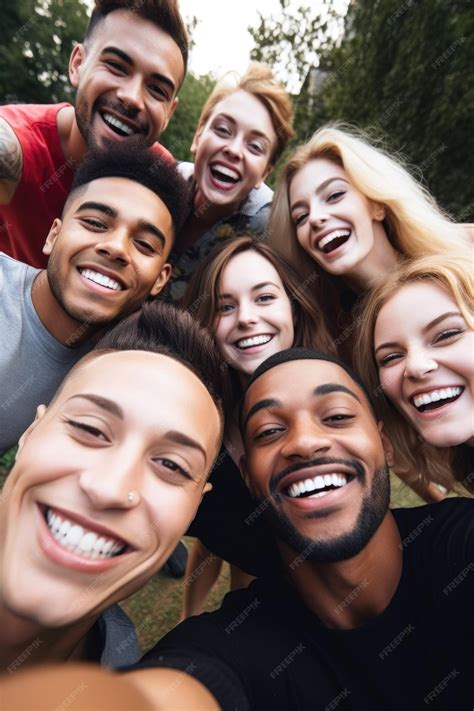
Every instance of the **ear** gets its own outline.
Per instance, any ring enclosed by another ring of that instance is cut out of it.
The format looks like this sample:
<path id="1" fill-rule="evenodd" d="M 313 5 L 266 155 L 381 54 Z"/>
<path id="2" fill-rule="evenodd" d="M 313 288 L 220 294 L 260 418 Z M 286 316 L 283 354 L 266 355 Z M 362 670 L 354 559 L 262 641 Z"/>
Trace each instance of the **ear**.
<path id="1" fill-rule="evenodd" d="M 256 183 L 255 188 L 259 188 L 265 181 L 268 176 L 272 171 L 274 169 L 274 165 L 270 163 L 267 167 L 260 180 Z"/>
<path id="2" fill-rule="evenodd" d="M 34 430 L 44 416 L 47 410 L 46 405 L 42 404 L 37 407 L 35 419 L 34 420 L 21 436 L 19 440 L 17 454 L 20 453 L 24 445 L 32 431 Z"/>
<path id="3" fill-rule="evenodd" d="M 69 78 L 72 85 L 75 89 L 79 86 L 80 80 L 81 68 L 85 60 L 86 56 L 86 52 L 85 48 L 83 44 L 77 44 L 73 49 L 70 56 L 69 63 Z"/>
<path id="4" fill-rule="evenodd" d="M 169 122 L 173 115 L 175 111 L 179 101 L 179 97 L 175 97 L 172 103 L 167 117 L 164 125 L 162 129 L 161 133 L 163 133 L 167 127 Z"/>
<path id="5" fill-rule="evenodd" d="M 393 467 L 394 463 L 394 450 L 393 445 L 390 439 L 387 434 L 383 430 L 383 421 L 378 421 L 378 427 L 380 434 L 385 455 L 386 464 L 390 467 Z"/>
<path id="6" fill-rule="evenodd" d="M 48 255 L 48 257 L 51 253 L 56 240 L 60 233 L 62 225 L 62 219 L 56 218 L 53 222 L 49 232 L 42 250 L 43 254 Z"/>
<path id="7" fill-rule="evenodd" d="M 169 279 L 171 274 L 172 266 L 167 263 L 163 267 L 149 294 L 151 296 L 157 296 L 165 286 Z"/>
<path id="8" fill-rule="evenodd" d="M 380 203 L 376 202 L 374 203 L 373 204 L 373 219 L 380 222 L 384 220 L 386 215 L 385 206 Z"/>
<path id="9" fill-rule="evenodd" d="M 201 134 L 202 134 L 203 126 L 198 126 L 194 135 L 190 149 L 191 154 L 195 157 L 198 147 Z"/>
<path id="10" fill-rule="evenodd" d="M 213 488 L 213 484 L 208 481 L 209 482 L 206 482 L 203 488 L 201 499 L 202 501 L 202 499 L 206 493 L 210 492 Z"/>

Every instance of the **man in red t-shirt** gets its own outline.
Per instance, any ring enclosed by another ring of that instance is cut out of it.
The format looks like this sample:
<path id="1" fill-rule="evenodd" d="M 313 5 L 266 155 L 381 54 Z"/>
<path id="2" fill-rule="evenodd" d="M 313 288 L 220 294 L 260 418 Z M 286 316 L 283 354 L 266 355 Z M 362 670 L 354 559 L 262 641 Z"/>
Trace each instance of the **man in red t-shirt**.
<path id="1" fill-rule="evenodd" d="M 75 107 L 67 103 L 52 105 L 13 105 L 0 108 L 0 250 L 35 267 L 44 267 L 43 242 L 53 220 L 61 213 L 72 182 L 74 167 L 83 157 L 89 145 L 104 146 L 108 140 L 121 141 L 132 135 L 140 134 L 153 151 L 172 160 L 171 154 L 156 141 L 166 127 L 177 104 L 177 93 L 186 72 L 188 45 L 186 30 L 175 0 L 142 0 L 110 3 L 106 0 L 97 0 L 83 42 L 74 48 L 70 58 L 69 75 L 72 86 L 77 89 Z"/>

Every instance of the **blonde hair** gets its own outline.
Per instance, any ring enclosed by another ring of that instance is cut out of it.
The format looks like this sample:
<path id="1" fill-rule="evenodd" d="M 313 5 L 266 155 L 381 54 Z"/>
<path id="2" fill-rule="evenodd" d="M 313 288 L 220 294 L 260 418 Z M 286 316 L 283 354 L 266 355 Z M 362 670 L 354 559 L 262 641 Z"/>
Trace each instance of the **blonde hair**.
<path id="1" fill-rule="evenodd" d="M 406 262 L 378 286 L 369 292 L 360 306 L 360 320 L 364 326 L 359 331 L 354 353 L 355 367 L 373 394 L 378 416 L 384 421 L 385 429 L 394 446 L 395 452 L 394 472 L 409 480 L 420 477 L 426 485 L 431 481 L 441 484 L 450 491 L 456 483 L 466 477 L 467 472 L 456 471 L 453 460 L 456 447 L 437 448 L 423 441 L 412 426 L 399 412 L 383 393 L 379 381 L 378 370 L 374 356 L 374 333 L 377 319 L 383 306 L 404 286 L 422 281 L 434 283 L 453 297 L 469 328 L 474 329 L 474 280 L 471 261 L 462 254 L 445 254 L 420 258 Z M 466 482 L 464 487 L 474 489 L 473 485 Z"/>
<path id="2" fill-rule="evenodd" d="M 365 133 L 353 127 L 342 124 L 334 124 L 320 128 L 307 143 L 298 147 L 283 168 L 274 196 L 267 234 L 267 241 L 282 254 L 302 277 L 315 272 L 319 277 L 316 281 L 317 295 L 330 311 L 341 288 L 342 280 L 326 273 L 310 258 L 298 243 L 290 212 L 289 191 L 293 176 L 309 161 L 318 158 L 325 158 L 344 168 L 351 183 L 367 198 L 384 206 L 386 215 L 383 223 L 388 239 L 396 250 L 405 257 L 414 258 L 430 254 L 450 254 L 453 249 L 461 251 L 468 249 L 469 242 L 466 232 L 443 211 L 425 188 L 408 171 L 401 161 L 391 156 L 380 147 L 372 144 Z"/>
<path id="3" fill-rule="evenodd" d="M 240 90 L 244 91 L 256 97 L 266 108 L 270 116 L 276 134 L 277 142 L 270 158 L 270 164 L 274 165 L 284 150 L 290 138 L 294 135 L 293 126 L 293 112 L 291 100 L 283 86 L 274 76 L 270 67 L 263 63 L 252 62 L 245 74 L 241 77 L 235 72 L 228 73 L 215 85 L 202 110 L 195 134 L 195 139 L 199 135 L 212 113 L 216 105 L 228 96 Z"/>

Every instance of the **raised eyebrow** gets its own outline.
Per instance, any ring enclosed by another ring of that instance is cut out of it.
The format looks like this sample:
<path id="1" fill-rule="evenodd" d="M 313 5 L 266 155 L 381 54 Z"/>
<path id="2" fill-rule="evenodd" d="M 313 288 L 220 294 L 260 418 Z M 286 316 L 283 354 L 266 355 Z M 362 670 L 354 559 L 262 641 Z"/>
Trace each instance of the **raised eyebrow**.
<path id="1" fill-rule="evenodd" d="M 400 347 L 400 345 L 396 342 L 386 342 L 381 344 L 374 349 L 374 354 L 377 354 L 378 351 L 387 348 L 391 348 Z"/>
<path id="2" fill-rule="evenodd" d="M 328 185 L 335 181 L 339 180 L 349 184 L 349 181 L 344 178 L 340 176 L 334 176 L 322 182 L 316 189 L 315 192 L 318 194 L 324 190 Z M 304 200 L 299 200 L 290 207 L 290 211 L 292 211 L 298 207 L 305 206 L 306 204 Z"/>
<path id="3" fill-rule="evenodd" d="M 269 281 L 265 282 L 263 282 L 258 284 L 253 287 L 252 287 L 251 291 L 255 291 L 259 289 L 264 288 L 267 286 L 273 286 L 281 290 L 279 286 L 276 283 Z"/>
<path id="4" fill-rule="evenodd" d="M 107 398 L 93 394 L 86 393 L 72 396 L 67 402 L 76 399 L 85 399 L 89 401 L 118 418 L 124 420 L 124 414 L 122 408 L 115 402 Z"/>
<path id="5" fill-rule="evenodd" d="M 190 437 L 182 432 L 174 430 L 170 430 L 163 436 L 173 442 L 198 451 L 202 454 L 206 463 L 207 463 L 207 455 L 206 451 L 202 445 L 196 440 Z"/>
<path id="6" fill-rule="evenodd" d="M 254 404 L 249 410 L 246 417 L 244 421 L 244 429 L 245 429 L 250 418 L 262 409 L 266 409 L 272 407 L 278 407 L 282 405 L 281 401 L 274 399 L 263 399 Z"/>
<path id="7" fill-rule="evenodd" d="M 103 213 L 111 217 L 116 218 L 118 215 L 118 211 L 114 208 L 106 204 L 93 201 L 88 201 L 83 203 L 77 208 L 76 213 L 87 210 L 95 210 Z"/>
<path id="8" fill-rule="evenodd" d="M 423 334 L 427 332 L 432 328 L 447 318 L 453 316 L 458 316 L 462 317 L 462 314 L 458 311 L 453 312 L 447 312 L 437 317 L 427 324 L 422 330 Z"/>
<path id="9" fill-rule="evenodd" d="M 113 54 L 121 59 L 131 67 L 134 65 L 133 59 L 126 53 L 122 50 L 118 48 L 113 46 L 108 46 L 102 51 L 101 55 L 106 54 Z M 174 82 L 168 77 L 159 73 L 155 72 L 151 74 L 151 78 L 157 81 L 160 81 L 168 85 L 174 94 L 176 88 Z"/>
<path id="10" fill-rule="evenodd" d="M 318 396 L 323 396 L 335 392 L 341 392 L 349 395 L 360 403 L 361 403 L 360 398 L 351 390 L 345 386 L 337 383 L 327 383 L 316 387 L 313 391 L 313 395 Z"/>

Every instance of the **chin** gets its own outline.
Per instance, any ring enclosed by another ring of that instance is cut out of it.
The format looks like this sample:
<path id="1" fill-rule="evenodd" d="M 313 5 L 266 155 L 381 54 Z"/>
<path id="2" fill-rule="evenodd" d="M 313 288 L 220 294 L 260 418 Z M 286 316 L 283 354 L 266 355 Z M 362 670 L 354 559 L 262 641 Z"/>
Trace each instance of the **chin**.
<path id="1" fill-rule="evenodd" d="M 463 427 L 457 427 L 453 426 L 452 428 L 440 428 L 436 431 L 432 431 L 420 432 L 420 434 L 425 440 L 429 444 L 437 448 L 446 448 L 461 445 L 469 442 L 474 435 L 472 431 L 463 431 Z"/>

